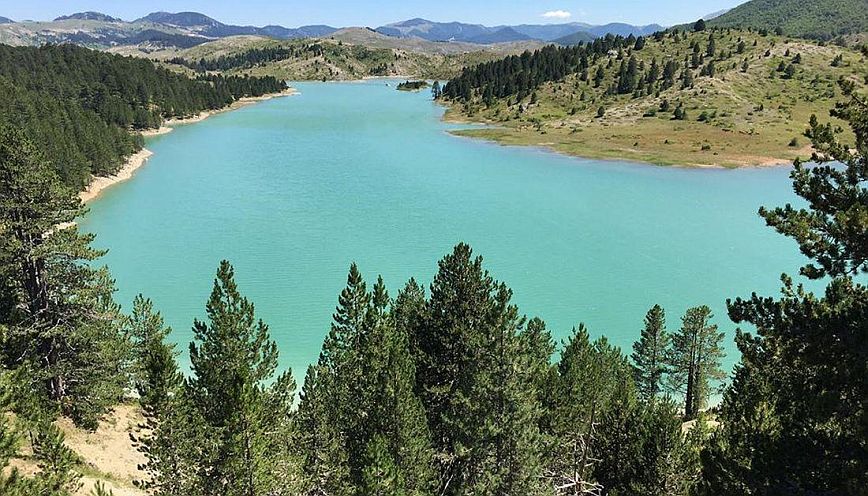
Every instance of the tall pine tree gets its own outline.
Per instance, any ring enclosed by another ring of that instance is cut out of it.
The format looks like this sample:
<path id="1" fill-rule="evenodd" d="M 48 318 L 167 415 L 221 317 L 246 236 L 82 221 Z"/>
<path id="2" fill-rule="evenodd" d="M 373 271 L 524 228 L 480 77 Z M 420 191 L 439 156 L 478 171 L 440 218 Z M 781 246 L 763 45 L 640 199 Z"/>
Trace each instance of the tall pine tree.
<path id="1" fill-rule="evenodd" d="M 662 390 L 662 383 L 666 368 L 667 353 L 671 339 L 665 327 L 665 311 L 658 305 L 654 305 L 647 313 L 644 320 L 645 325 L 641 332 L 640 340 L 633 344 L 633 352 L 631 356 L 634 366 L 634 378 L 639 395 L 644 401 L 649 401 L 655 398 Z"/>
<path id="2" fill-rule="evenodd" d="M 706 306 L 689 308 L 683 317 L 681 329 L 672 336 L 672 351 L 670 355 L 670 385 L 672 389 L 684 394 L 684 410 L 686 420 L 694 419 L 705 406 L 712 390 L 713 383 L 720 381 L 726 376 L 721 368 L 721 360 L 725 355 L 721 347 L 724 333 L 718 331 L 717 326 L 709 322 L 712 316 L 711 309 Z"/>
<path id="3" fill-rule="evenodd" d="M 268 494 L 275 482 L 270 476 L 269 432 L 278 427 L 271 422 L 271 411 L 276 405 L 268 403 L 270 384 L 276 370 L 278 354 L 276 344 L 271 339 L 266 324 L 255 317 L 253 304 L 241 295 L 234 280 L 234 268 L 226 261 L 222 260 L 206 310 L 209 322 L 195 321 L 193 326 L 194 342 L 190 344 L 190 356 L 192 372 L 188 390 L 193 402 L 207 424 L 206 435 L 211 436 L 215 445 L 212 458 L 201 462 L 208 466 L 205 491 L 210 494 L 249 496 Z M 279 380 L 273 384 L 281 387 L 287 381 Z"/>
<path id="4" fill-rule="evenodd" d="M 6 284 L 12 304 L 1 308 L 0 324 L 5 323 L 9 329 L 3 337 L 3 359 L 8 367 L 30 370 L 29 380 L 35 393 L 46 400 L 49 409 L 58 406 L 78 424 L 95 429 L 99 417 L 122 396 L 126 381 L 127 345 L 120 330 L 120 312 L 112 297 L 114 287 L 106 269 L 94 268 L 92 263 L 103 254 L 89 246 L 94 236 L 80 234 L 72 221 L 82 213 L 82 204 L 73 191 L 63 186 L 55 173 L 34 146 L 19 130 L 0 126 L 0 233 L 0 262 L 8 268 Z"/>
<path id="5" fill-rule="evenodd" d="M 828 278 L 824 294 L 814 295 L 783 275 L 783 295 L 777 298 L 754 296 L 729 302 L 729 315 L 735 322 L 746 322 L 756 327 L 756 336 L 739 332 L 737 342 L 742 358 L 720 408 L 721 427 L 704 456 L 704 494 L 862 494 L 868 485 L 868 458 L 865 399 L 868 393 L 868 290 L 858 278 L 868 272 L 868 105 L 851 82 L 841 82 L 843 94 L 850 100 L 837 105 L 831 115 L 848 122 L 856 142 L 846 143 L 831 124 L 821 124 L 813 116 L 808 134 L 815 148 L 812 160 L 820 165 L 808 166 L 797 160 L 791 176 L 795 192 L 806 200 L 803 209 L 790 206 L 759 210 L 769 225 L 784 235 L 794 238 L 811 262 L 800 270 L 805 277 Z M 825 165 L 835 160 L 841 164 Z"/>
<path id="6" fill-rule="evenodd" d="M 417 381 L 426 409 L 438 466 L 439 492 L 445 494 L 527 494 L 535 491 L 535 478 L 539 476 L 539 413 L 531 356 L 519 337 L 523 320 L 510 302 L 511 293 L 505 286 L 497 284 L 483 268 L 481 257 L 473 257 L 470 247 L 462 243 L 440 261 L 438 273 L 432 283 L 425 321 L 419 328 L 417 339 L 420 355 Z"/>

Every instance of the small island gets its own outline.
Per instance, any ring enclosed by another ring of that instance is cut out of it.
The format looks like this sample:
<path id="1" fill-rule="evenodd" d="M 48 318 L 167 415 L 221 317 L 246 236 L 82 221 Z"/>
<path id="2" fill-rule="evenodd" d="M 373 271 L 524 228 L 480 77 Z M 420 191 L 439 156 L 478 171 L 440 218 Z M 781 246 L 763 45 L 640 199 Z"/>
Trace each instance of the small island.
<path id="1" fill-rule="evenodd" d="M 422 89 L 426 88 L 430 85 L 427 81 L 413 81 L 408 80 L 397 85 L 397 90 L 402 91 L 418 91 Z"/>

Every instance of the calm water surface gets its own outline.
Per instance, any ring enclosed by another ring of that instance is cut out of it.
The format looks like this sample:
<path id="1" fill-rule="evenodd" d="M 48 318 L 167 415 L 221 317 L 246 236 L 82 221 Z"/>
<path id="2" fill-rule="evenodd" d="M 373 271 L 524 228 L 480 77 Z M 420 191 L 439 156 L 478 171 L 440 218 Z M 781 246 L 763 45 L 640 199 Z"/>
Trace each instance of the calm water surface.
<path id="1" fill-rule="evenodd" d="M 355 260 L 370 281 L 382 273 L 393 295 L 411 275 L 428 285 L 440 258 L 461 240 L 483 255 L 492 274 L 512 287 L 521 312 L 544 318 L 558 340 L 579 322 L 585 322 L 594 335 L 604 334 L 627 351 L 640 332 L 645 311 L 656 302 L 665 307 L 670 328 L 676 328 L 686 307 L 706 303 L 714 309 L 717 323 L 731 336 L 735 327 L 725 316 L 725 299 L 754 291 L 775 294 L 781 271 L 793 273 L 802 261 L 794 243 L 766 228 L 756 212 L 759 205 L 780 205 L 793 200 L 787 168 L 728 170 L 694 170 L 570 158 L 534 149 L 508 147 L 451 136 L 427 93 L 400 93 L 380 80 L 361 83 L 298 84 L 301 95 L 276 99 L 217 116 L 147 141 L 154 155 L 133 179 L 110 190 L 93 204 L 82 226 L 98 235 L 96 245 L 111 249 L 105 259 L 118 283 L 118 299 L 127 309 L 139 291 L 155 301 L 185 351 L 193 318 L 201 318 L 219 260 L 226 258 L 234 264 L 241 290 L 252 299 L 280 347 L 282 366 L 292 366 L 298 380 L 307 364 L 316 360 L 350 262 Z M 736 361 L 734 346 L 728 337 L 728 367 Z"/>

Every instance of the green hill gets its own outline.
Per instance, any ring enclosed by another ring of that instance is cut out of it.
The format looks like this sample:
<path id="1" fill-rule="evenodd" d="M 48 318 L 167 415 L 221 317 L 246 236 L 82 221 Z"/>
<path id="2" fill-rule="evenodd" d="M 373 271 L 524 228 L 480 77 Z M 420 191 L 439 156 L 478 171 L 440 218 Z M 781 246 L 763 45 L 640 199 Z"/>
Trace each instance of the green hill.
<path id="1" fill-rule="evenodd" d="M 868 65 L 864 54 L 851 49 L 751 31 L 712 29 L 701 32 L 667 32 L 647 39 L 609 38 L 573 47 L 554 47 L 469 68 L 446 85 L 443 96 L 450 107 L 446 117 L 495 124 L 488 128 L 462 131 L 458 134 L 495 140 L 505 144 L 544 146 L 565 153 L 588 157 L 626 159 L 662 164 L 738 166 L 779 163 L 810 155 L 803 132 L 812 113 L 824 120 L 840 96 L 838 79 L 850 79 L 864 92 Z"/>
<path id="2" fill-rule="evenodd" d="M 752 28 L 773 31 L 778 29 L 785 35 L 807 38 L 828 40 L 838 36 L 859 33 L 868 31 L 868 2 L 864 0 L 751 0 L 708 22 L 710 26 Z"/>

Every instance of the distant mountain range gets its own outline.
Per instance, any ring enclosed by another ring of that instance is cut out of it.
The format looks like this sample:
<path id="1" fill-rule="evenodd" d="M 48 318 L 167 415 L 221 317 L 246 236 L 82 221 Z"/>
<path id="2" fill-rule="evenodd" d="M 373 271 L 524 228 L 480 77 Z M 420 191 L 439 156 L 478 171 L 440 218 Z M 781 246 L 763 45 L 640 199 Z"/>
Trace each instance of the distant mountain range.
<path id="1" fill-rule="evenodd" d="M 340 29 L 325 25 L 313 25 L 291 28 L 275 25 L 261 27 L 226 24 L 198 12 L 154 12 L 133 21 L 127 21 L 100 12 L 88 11 L 58 17 L 51 21 L 16 21 L 0 16 L 0 43 L 16 45 L 39 45 L 47 43 L 72 43 L 94 47 L 107 47 L 132 45 L 155 48 L 170 47 L 188 48 L 211 40 L 240 35 L 252 35 L 286 39 L 327 37 Z M 550 24 L 542 25 L 488 26 L 455 22 L 437 22 L 416 18 L 376 28 L 377 33 L 401 39 L 414 38 L 437 42 L 459 42 L 481 45 L 537 41 L 570 44 L 589 41 L 609 33 L 617 35 L 647 35 L 664 28 L 658 25 L 638 26 L 616 23 L 597 26 L 583 23 Z"/>
<path id="2" fill-rule="evenodd" d="M 201 13 L 191 12 L 170 13 L 166 12 L 155 12 L 134 21 L 134 23 L 151 23 L 189 30 L 201 36 L 212 38 L 219 38 L 238 35 L 258 35 L 284 39 L 326 36 L 338 30 L 338 28 L 322 25 L 303 26 L 298 28 L 287 28 L 276 25 L 270 25 L 262 27 L 230 25 L 222 23 Z"/>
<path id="3" fill-rule="evenodd" d="M 485 44 L 513 41 L 536 40 L 550 42 L 562 39 L 585 41 L 610 34 L 627 36 L 631 34 L 638 36 L 651 34 L 666 28 L 656 24 L 637 26 L 620 23 L 613 23 L 602 25 L 592 25 L 584 23 L 547 24 L 537 25 L 528 24 L 511 26 L 496 26 L 490 27 L 478 24 L 471 24 L 456 22 L 436 22 L 420 18 L 416 18 L 382 26 L 376 29 L 380 33 L 397 37 L 417 37 L 432 41 L 458 41 Z"/>
<path id="4" fill-rule="evenodd" d="M 155 12 L 130 22 L 98 12 L 88 11 L 58 17 L 52 21 L 43 22 L 31 21 L 16 22 L 0 17 L 0 42 L 15 45 L 39 45 L 47 43 L 72 43 L 95 47 L 109 47 L 123 45 L 141 45 L 157 47 L 172 46 L 186 48 L 215 39 L 238 35 L 255 35 L 283 39 L 291 39 L 328 36 L 339 29 L 323 25 L 302 26 L 297 29 L 274 25 L 261 27 L 224 24 L 206 15 L 195 12 Z"/>

